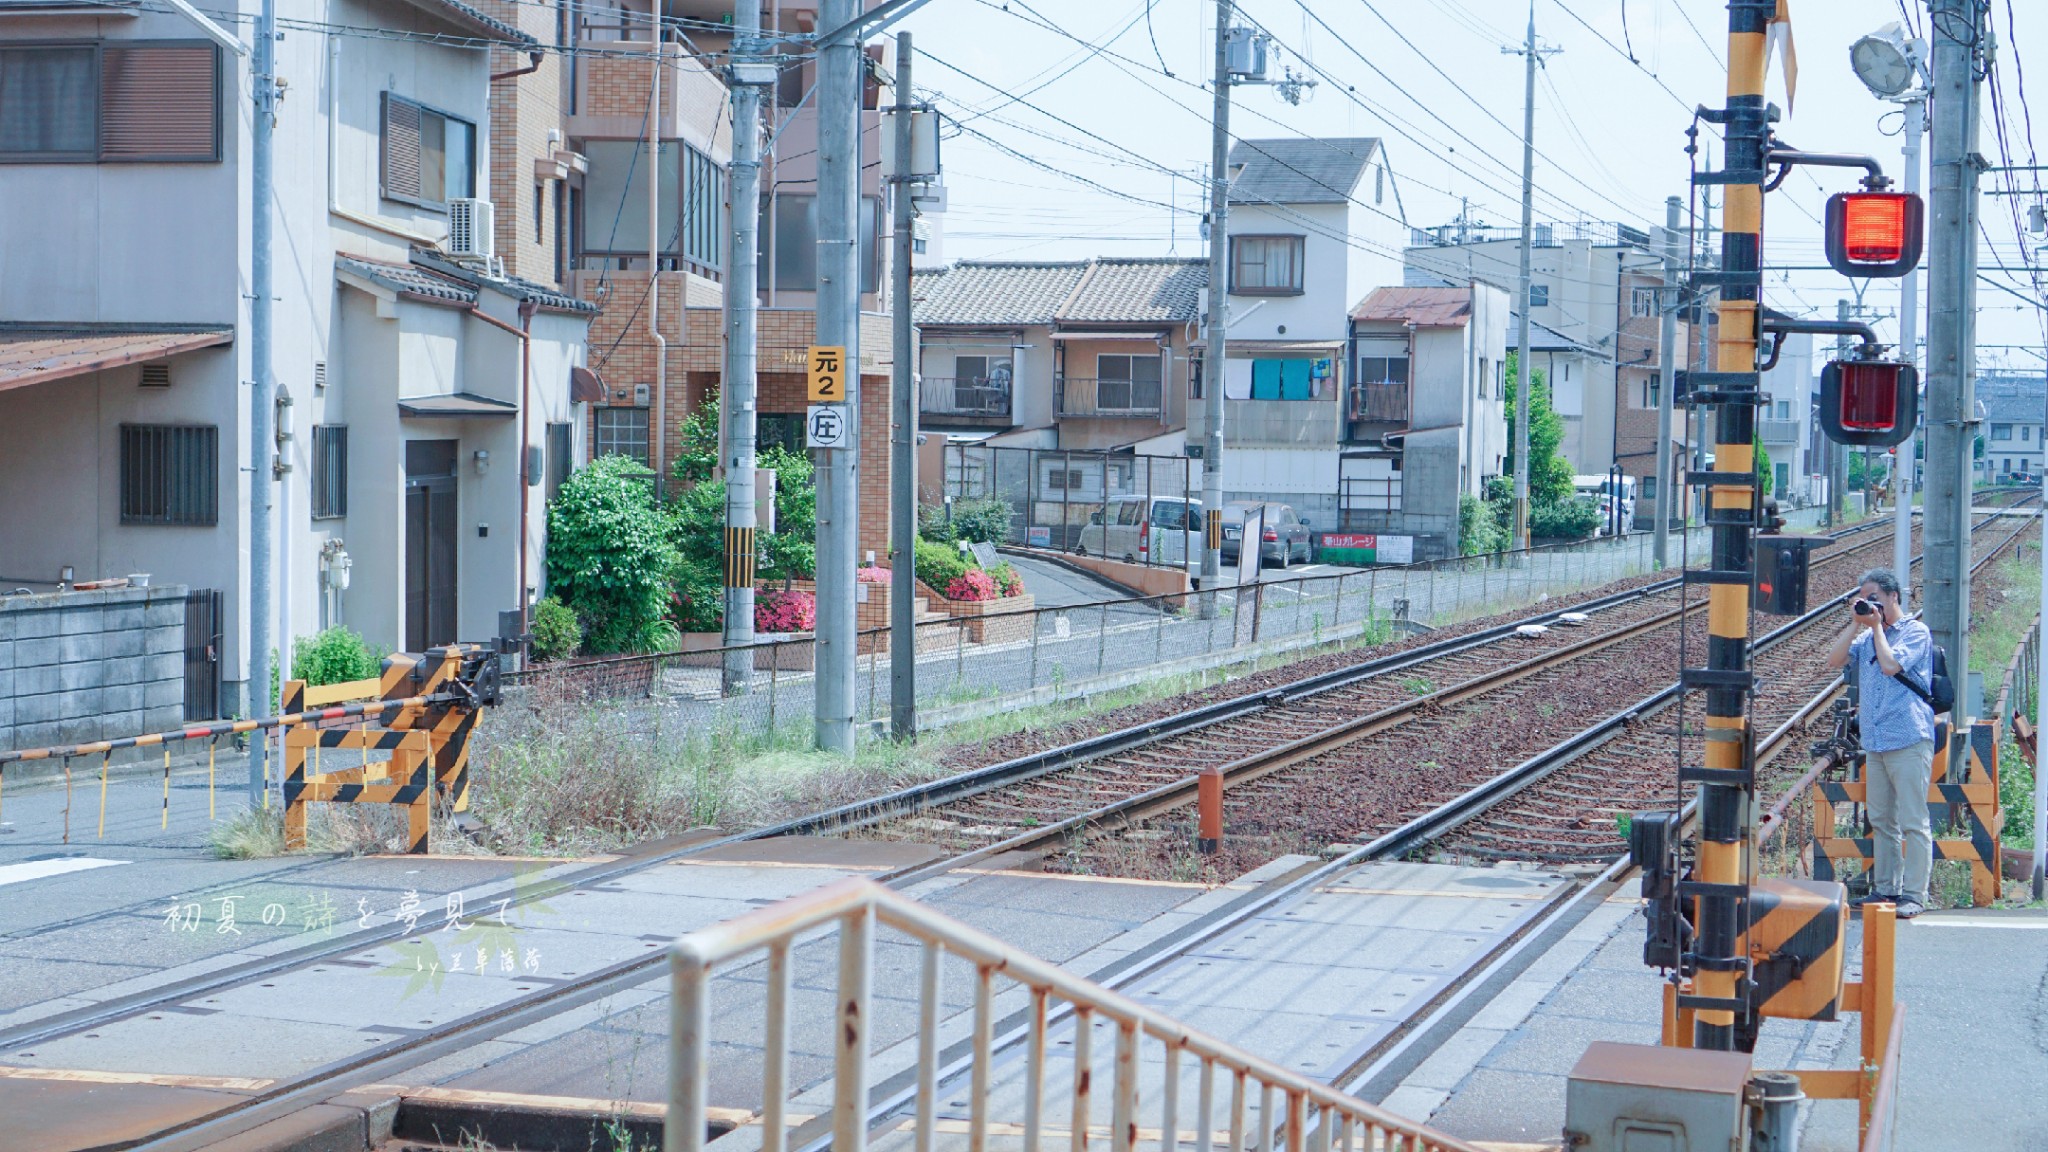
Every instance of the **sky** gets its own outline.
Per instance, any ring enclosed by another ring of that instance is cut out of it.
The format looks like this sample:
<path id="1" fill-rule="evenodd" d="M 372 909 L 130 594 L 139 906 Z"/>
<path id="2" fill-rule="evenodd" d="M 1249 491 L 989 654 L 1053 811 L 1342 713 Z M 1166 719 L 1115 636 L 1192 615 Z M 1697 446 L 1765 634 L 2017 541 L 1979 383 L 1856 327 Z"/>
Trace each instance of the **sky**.
<path id="1" fill-rule="evenodd" d="M 952 121 L 944 146 L 947 259 L 1072 259 L 1095 255 L 1203 255 L 1199 231 L 1210 145 L 1213 0 L 933 0 L 898 26 L 915 34 L 915 86 Z M 1278 54 L 1270 71 L 1318 81 L 1297 106 L 1269 87 L 1235 90 L 1233 136 L 1382 136 L 1408 224 L 1422 228 L 1453 221 L 1467 198 L 1474 219 L 1506 228 L 1518 225 L 1524 74 L 1519 48 L 1530 17 L 1529 0 L 1240 0 L 1240 19 L 1272 34 Z M 1535 0 L 1537 41 L 1551 49 L 1536 83 L 1535 221 L 1618 221 L 1640 227 L 1663 223 L 1665 197 L 1687 195 L 1686 133 L 1695 104 L 1720 105 L 1725 91 L 1726 8 L 1722 0 Z M 1926 34 L 1921 0 L 1795 0 L 1792 7 L 1799 89 L 1777 131 L 1797 148 L 1874 154 L 1899 178 L 1902 111 L 1868 92 L 1849 69 L 1848 46 L 1859 36 L 1908 17 Z M 2025 197 L 1985 196 L 1978 260 L 2013 291 L 1978 284 L 1980 367 L 2042 370 L 2048 337 L 2011 209 L 2040 201 L 2048 172 L 1985 175 L 1987 192 L 2017 179 Z M 1997 39 L 1998 108 L 2013 164 L 2031 165 L 2048 145 L 2048 2 L 1990 0 Z M 1824 266 L 1819 222 L 1827 194 L 1856 186 L 1851 171 L 1811 168 L 1794 173 L 1766 203 L 1765 265 Z M 1824 269 L 1767 273 L 1766 303 L 1795 315 L 1834 318 L 1837 299 L 1857 300 L 1856 283 Z M 1886 341 L 1895 340 L 1900 281 L 1865 280 L 1861 300 Z M 1988 98 L 1979 151 L 2002 164 Z M 2024 236 L 2036 267 L 2048 268 L 2048 237 Z M 1786 109 L 1782 69 L 1773 61 L 1769 100 Z M 2026 94 L 2044 102 L 2042 128 L 2031 131 Z"/>

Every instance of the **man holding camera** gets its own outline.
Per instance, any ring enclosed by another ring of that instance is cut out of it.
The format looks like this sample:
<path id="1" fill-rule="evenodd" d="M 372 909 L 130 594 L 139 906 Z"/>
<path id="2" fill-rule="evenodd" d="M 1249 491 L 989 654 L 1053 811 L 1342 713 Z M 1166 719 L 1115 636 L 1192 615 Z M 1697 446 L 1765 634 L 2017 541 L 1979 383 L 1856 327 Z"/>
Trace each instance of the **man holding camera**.
<path id="1" fill-rule="evenodd" d="M 1932 861 L 1932 840 L 1927 798 L 1934 750 L 1934 714 L 1931 705 L 1902 679 L 1902 675 L 1924 689 L 1932 683 L 1932 636 L 1923 622 L 1903 617 L 1898 577 L 1887 567 L 1865 572 L 1851 606 L 1852 622 L 1833 646 L 1827 662 L 1832 669 L 1850 668 L 1849 674 L 1858 686 L 1858 724 L 1865 758 L 1866 804 L 1874 834 L 1874 864 L 1870 892 L 1855 903 L 1893 902 L 1899 919 L 1909 919 L 1924 911 Z"/>

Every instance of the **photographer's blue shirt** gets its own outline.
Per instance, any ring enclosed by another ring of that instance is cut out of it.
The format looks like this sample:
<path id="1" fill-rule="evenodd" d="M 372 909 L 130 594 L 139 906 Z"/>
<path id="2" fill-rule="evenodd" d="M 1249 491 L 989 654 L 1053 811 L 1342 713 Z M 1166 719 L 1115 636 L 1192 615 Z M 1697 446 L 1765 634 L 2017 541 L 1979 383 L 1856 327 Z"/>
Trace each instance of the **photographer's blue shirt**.
<path id="1" fill-rule="evenodd" d="M 1862 747 L 1867 751 L 1884 752 L 1905 748 L 1934 738 L 1934 719 L 1931 707 L 1895 677 L 1885 674 L 1877 662 L 1872 636 L 1867 630 L 1853 641 L 1848 656 L 1859 688 L 1858 718 Z M 1930 630 L 1917 619 L 1905 619 L 1885 629 L 1888 646 L 1903 670 L 1925 689 L 1932 686 L 1932 640 Z"/>

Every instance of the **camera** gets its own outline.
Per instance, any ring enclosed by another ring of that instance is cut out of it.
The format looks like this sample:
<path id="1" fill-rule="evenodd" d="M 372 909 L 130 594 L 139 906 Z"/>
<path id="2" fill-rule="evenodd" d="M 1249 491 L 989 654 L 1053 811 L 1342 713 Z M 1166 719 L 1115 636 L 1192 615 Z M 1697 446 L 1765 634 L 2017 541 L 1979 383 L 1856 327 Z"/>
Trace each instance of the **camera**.
<path id="1" fill-rule="evenodd" d="M 1852 602 L 1853 613 L 1858 616 L 1867 616 L 1875 614 L 1881 614 L 1882 609 L 1878 602 L 1868 599 L 1859 598 Z"/>

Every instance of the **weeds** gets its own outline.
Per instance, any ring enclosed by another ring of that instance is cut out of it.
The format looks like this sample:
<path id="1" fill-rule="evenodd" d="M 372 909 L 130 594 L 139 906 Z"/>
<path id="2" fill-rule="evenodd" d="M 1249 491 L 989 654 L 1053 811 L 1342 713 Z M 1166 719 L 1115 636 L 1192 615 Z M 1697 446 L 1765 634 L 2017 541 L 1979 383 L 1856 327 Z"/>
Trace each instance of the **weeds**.
<path id="1" fill-rule="evenodd" d="M 246 807 L 226 820 L 216 821 L 209 830 L 209 846 L 214 855 L 220 859 L 235 860 L 266 858 L 281 855 L 285 852 L 282 815 L 278 810 L 266 807 Z"/>
<path id="2" fill-rule="evenodd" d="M 1400 686 L 1414 695 L 1419 697 L 1428 695 L 1435 691 L 1435 686 L 1429 678 L 1417 675 L 1405 677 L 1399 681 Z"/>

